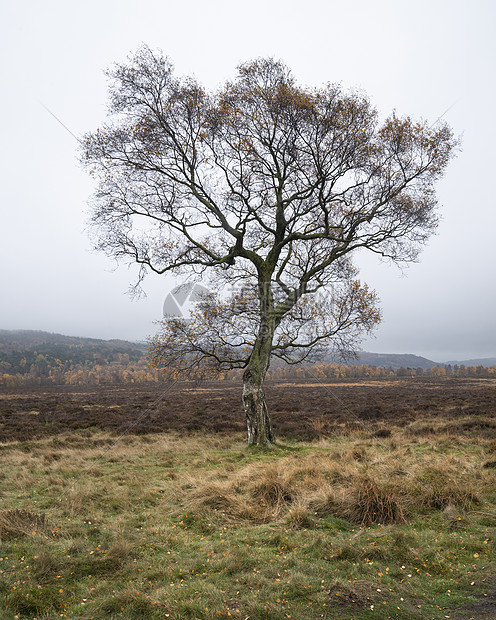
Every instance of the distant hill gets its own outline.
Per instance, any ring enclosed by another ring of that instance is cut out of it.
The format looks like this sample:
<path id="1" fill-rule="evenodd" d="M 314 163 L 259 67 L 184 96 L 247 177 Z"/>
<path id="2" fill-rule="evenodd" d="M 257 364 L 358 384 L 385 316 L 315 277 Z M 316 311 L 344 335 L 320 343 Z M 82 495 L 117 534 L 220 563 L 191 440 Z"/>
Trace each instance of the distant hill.
<path id="1" fill-rule="evenodd" d="M 448 361 L 443 365 L 449 365 L 453 366 L 455 365 L 462 366 L 460 365 L 469 366 L 478 366 L 489 367 L 496 366 L 496 357 L 491 357 L 489 358 L 479 358 L 459 361 Z"/>
<path id="2" fill-rule="evenodd" d="M 57 367 L 67 371 L 76 367 L 93 368 L 91 367 L 117 363 L 124 365 L 144 360 L 147 350 L 146 343 L 135 343 L 123 340 L 108 340 L 66 336 L 61 334 L 30 330 L 0 330 L 0 373 L 28 373 L 34 365 L 40 376 L 46 376 L 50 368 Z M 327 362 L 354 366 L 363 365 L 388 368 L 395 370 L 402 368 L 429 370 L 435 366 L 454 365 L 496 367 L 496 358 L 487 358 L 441 362 L 435 362 L 424 357 L 411 354 L 398 354 L 376 353 L 361 351 L 358 358 L 345 361 L 335 356 L 326 357 Z M 278 367 L 278 360 L 273 360 L 272 368 Z"/>
<path id="3" fill-rule="evenodd" d="M 358 359 L 341 362 L 336 358 L 334 361 L 348 365 L 365 365 L 388 368 L 395 370 L 402 368 L 421 368 L 426 371 L 435 366 L 448 366 L 463 365 L 467 367 L 472 366 L 480 366 L 487 367 L 496 366 L 496 357 L 486 358 L 440 362 L 435 362 L 423 357 L 411 354 L 392 354 L 374 353 L 361 351 Z"/>
<path id="4" fill-rule="evenodd" d="M 358 360 L 351 362 L 355 365 L 362 365 L 380 366 L 397 370 L 400 368 L 420 368 L 427 370 L 439 364 L 424 357 L 411 354 L 387 354 L 366 352 L 360 352 Z"/>
<path id="5" fill-rule="evenodd" d="M 146 345 L 120 340 L 104 340 L 98 339 L 66 336 L 59 334 L 40 331 L 24 330 L 0 330 L 0 372 L 17 373 L 27 373 L 33 365 L 38 367 L 42 375 L 50 368 L 54 366 L 63 367 L 67 369 L 80 365 L 87 367 L 115 362 L 123 358 L 132 362 L 142 359 L 146 351 Z"/>
<path id="6" fill-rule="evenodd" d="M 330 356 L 329 361 L 340 364 L 357 366 L 362 365 L 389 368 L 396 370 L 403 368 L 420 368 L 427 370 L 439 364 L 433 361 L 423 357 L 411 354 L 390 354 L 376 353 L 361 351 L 357 359 L 349 359 L 344 361 L 336 356 Z"/>
<path id="7" fill-rule="evenodd" d="M 339 363 L 346 365 L 365 365 L 388 368 L 395 370 L 402 368 L 421 368 L 424 370 L 428 370 L 436 366 L 448 366 L 463 365 L 467 367 L 472 366 L 480 366 L 487 367 L 496 366 L 496 357 L 465 360 L 459 360 L 443 362 L 436 362 L 421 356 L 410 354 L 394 354 L 374 353 L 363 351 L 359 353 L 358 359 L 352 359 L 343 361 L 336 357 L 329 358 L 329 361 Z"/>

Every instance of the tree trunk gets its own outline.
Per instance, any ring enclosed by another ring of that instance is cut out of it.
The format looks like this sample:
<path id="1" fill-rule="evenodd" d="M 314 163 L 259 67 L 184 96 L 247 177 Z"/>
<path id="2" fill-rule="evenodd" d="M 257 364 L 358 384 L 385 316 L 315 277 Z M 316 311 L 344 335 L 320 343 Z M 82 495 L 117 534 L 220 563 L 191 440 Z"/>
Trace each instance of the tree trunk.
<path id="1" fill-rule="evenodd" d="M 271 421 L 267 406 L 263 387 L 266 374 L 269 367 L 272 350 L 272 344 L 276 326 L 273 318 L 274 303 L 269 274 L 260 272 L 259 276 L 258 289 L 260 304 L 260 323 L 257 337 L 246 368 L 243 375 L 243 390 L 242 399 L 247 422 L 248 440 L 248 446 L 270 446 L 276 441 L 272 429 Z"/>
<path id="2" fill-rule="evenodd" d="M 247 422 L 248 440 L 248 445 L 268 446 L 274 443 L 275 439 L 272 429 L 271 421 L 267 406 L 263 387 L 266 373 L 269 366 L 271 346 L 271 338 L 263 343 L 258 343 L 260 346 L 255 345 L 254 349 L 250 358 L 250 362 L 243 375 L 243 392 L 242 399 Z"/>

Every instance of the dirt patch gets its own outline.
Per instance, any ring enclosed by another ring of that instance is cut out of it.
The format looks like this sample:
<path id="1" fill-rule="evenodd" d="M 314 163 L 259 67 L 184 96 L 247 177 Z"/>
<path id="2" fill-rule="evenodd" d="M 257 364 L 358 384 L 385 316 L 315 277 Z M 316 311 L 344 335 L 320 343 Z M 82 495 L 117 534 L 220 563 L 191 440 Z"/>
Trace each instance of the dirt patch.
<path id="1" fill-rule="evenodd" d="M 451 617 L 454 620 L 490 620 L 496 620 L 496 581 L 493 579 L 488 585 L 487 590 L 482 594 L 476 596 L 478 600 L 474 603 L 470 603 L 457 610 Z"/>

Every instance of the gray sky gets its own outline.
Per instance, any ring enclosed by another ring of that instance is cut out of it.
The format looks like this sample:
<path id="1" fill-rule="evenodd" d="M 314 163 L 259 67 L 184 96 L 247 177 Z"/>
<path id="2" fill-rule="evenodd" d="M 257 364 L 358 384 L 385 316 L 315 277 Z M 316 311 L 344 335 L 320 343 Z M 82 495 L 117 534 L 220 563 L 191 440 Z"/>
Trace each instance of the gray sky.
<path id="1" fill-rule="evenodd" d="M 305 0 L 254 0 L 247 4 L 220 0 L 182 2 L 166 0 L 44 0 L 0 0 L 0 43 L 1 133 L 0 234 L 1 284 L 0 329 L 37 329 L 90 337 L 140 339 L 155 331 L 153 321 L 160 319 L 162 305 L 171 283 L 155 275 L 144 281 L 148 298 L 133 302 L 125 293 L 137 270 L 114 266 L 107 257 L 94 253 L 85 230 L 92 180 L 78 167 L 76 141 L 45 109 L 46 105 L 76 136 L 97 128 L 105 118 L 107 85 L 103 70 L 116 61 L 122 61 L 143 43 L 163 50 L 175 64 L 177 74 L 192 75 L 212 89 L 234 76 L 237 64 L 257 56 L 274 56 L 288 63 L 300 83 L 313 87 L 329 81 L 363 89 L 383 115 L 395 110 L 434 122 L 441 114 L 463 138 L 463 149 L 438 187 L 442 219 L 438 234 L 431 239 L 417 264 L 402 272 L 369 256 L 359 257 L 362 279 L 379 293 L 385 318 L 374 339 L 364 342 L 364 349 L 380 352 L 415 353 L 438 361 L 496 355 L 495 305 L 496 211 L 493 185 L 496 126 L 494 122 L 496 39 L 496 4 L 491 0 L 421 0 L 416 2 L 377 0 Z"/>

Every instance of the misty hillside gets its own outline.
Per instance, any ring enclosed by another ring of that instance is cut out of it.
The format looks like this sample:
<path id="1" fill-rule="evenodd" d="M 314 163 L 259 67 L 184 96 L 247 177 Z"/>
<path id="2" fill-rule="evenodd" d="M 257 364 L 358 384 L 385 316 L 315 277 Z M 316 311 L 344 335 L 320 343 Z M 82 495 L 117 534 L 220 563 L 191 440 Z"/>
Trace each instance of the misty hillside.
<path id="1" fill-rule="evenodd" d="M 30 372 L 35 366 L 41 376 L 47 375 L 50 368 L 56 367 L 67 370 L 77 367 L 92 368 L 96 366 L 104 366 L 117 363 L 123 366 L 144 360 L 147 350 L 147 345 L 143 343 L 134 343 L 123 340 L 105 340 L 92 338 L 74 337 L 41 331 L 27 330 L 0 330 L 0 373 L 23 374 Z M 332 363 L 356 366 L 362 365 L 389 368 L 395 371 L 401 368 L 428 370 L 436 366 L 450 365 L 479 366 L 489 367 L 496 366 L 496 358 L 489 358 L 442 362 L 435 362 L 424 357 L 411 354 L 387 354 L 362 351 L 357 359 L 345 361 L 332 356 L 327 359 Z M 274 360 L 273 368 L 278 367 L 278 362 Z"/>
<path id="2" fill-rule="evenodd" d="M 446 365 L 452 365 L 452 366 L 456 365 L 461 366 L 459 365 L 470 366 L 480 366 L 489 367 L 496 366 L 496 357 L 491 357 L 487 358 L 480 358 L 464 360 L 458 360 L 445 362 Z"/>
<path id="3" fill-rule="evenodd" d="M 487 367 L 496 366 L 496 358 L 492 357 L 466 360 L 455 360 L 443 362 L 435 362 L 424 357 L 411 354 L 394 354 L 374 353 L 362 351 L 359 355 L 358 359 L 341 362 L 337 359 L 331 360 L 348 365 L 365 365 L 388 368 L 395 370 L 402 368 L 421 368 L 424 370 L 428 370 L 436 366 L 480 366 Z"/>
<path id="4" fill-rule="evenodd" d="M 363 365 L 378 366 L 395 370 L 402 368 L 420 368 L 427 370 L 439 364 L 433 361 L 423 357 L 411 354 L 390 354 L 374 353 L 361 351 L 358 359 L 347 362 L 352 365 Z"/>
<path id="5" fill-rule="evenodd" d="M 80 364 L 89 367 L 97 364 L 102 365 L 118 361 L 124 357 L 128 361 L 137 361 L 143 358 L 147 346 L 122 340 L 105 340 L 89 338 L 64 336 L 59 334 L 40 331 L 22 330 L 0 330 L 0 372 L 17 373 L 27 373 L 33 365 L 46 369 L 55 366 L 70 368 Z"/>

